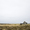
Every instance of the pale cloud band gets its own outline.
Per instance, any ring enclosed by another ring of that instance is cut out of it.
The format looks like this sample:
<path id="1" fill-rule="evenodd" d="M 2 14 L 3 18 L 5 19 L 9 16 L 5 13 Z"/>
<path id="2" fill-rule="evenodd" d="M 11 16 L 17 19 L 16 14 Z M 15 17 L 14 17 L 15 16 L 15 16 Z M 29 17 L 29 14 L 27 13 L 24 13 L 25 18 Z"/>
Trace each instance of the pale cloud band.
<path id="1" fill-rule="evenodd" d="M 26 22 L 30 23 L 30 0 L 0 0 L 0 23 L 20 23 L 24 21 L 28 21 Z"/>

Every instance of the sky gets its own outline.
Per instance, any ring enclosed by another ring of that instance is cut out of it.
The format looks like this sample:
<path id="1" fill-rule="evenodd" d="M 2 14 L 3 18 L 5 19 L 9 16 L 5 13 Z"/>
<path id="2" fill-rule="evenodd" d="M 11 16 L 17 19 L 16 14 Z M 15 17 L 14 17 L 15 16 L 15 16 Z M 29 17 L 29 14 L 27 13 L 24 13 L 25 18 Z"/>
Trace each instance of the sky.
<path id="1" fill-rule="evenodd" d="M 30 23 L 30 0 L 0 0 L 0 23 L 15 23 L 13 24 L 17 23 L 21 23 L 25 21 L 29 23 Z"/>

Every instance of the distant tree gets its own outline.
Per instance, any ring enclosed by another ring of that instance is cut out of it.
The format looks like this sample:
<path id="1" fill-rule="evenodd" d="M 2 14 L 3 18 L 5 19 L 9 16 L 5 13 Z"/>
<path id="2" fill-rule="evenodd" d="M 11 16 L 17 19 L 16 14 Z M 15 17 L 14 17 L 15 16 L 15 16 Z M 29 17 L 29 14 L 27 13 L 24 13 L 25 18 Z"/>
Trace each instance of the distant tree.
<path id="1" fill-rule="evenodd" d="M 19 24 L 22 25 L 22 23 Z"/>

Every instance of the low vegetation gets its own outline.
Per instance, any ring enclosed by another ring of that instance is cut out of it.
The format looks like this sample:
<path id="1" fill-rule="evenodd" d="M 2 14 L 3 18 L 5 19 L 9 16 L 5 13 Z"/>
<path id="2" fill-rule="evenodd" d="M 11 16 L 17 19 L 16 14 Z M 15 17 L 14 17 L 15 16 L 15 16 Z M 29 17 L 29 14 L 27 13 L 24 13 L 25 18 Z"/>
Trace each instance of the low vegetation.
<path id="1" fill-rule="evenodd" d="M 0 30 L 30 30 L 30 24 L 24 24 L 20 25 L 20 23 L 18 27 L 16 23 L 14 26 L 8 26 L 4 25 L 6 26 L 0 25 Z"/>

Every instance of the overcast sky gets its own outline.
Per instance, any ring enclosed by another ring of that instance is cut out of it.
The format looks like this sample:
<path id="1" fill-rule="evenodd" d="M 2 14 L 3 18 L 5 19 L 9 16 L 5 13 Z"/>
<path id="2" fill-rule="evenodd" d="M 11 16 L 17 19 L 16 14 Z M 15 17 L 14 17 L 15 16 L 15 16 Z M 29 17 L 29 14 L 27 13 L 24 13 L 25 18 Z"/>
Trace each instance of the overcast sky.
<path id="1" fill-rule="evenodd" d="M 30 0 L 0 0 L 0 23 L 23 23 L 21 22 L 25 21 L 29 23 L 30 23 Z"/>

